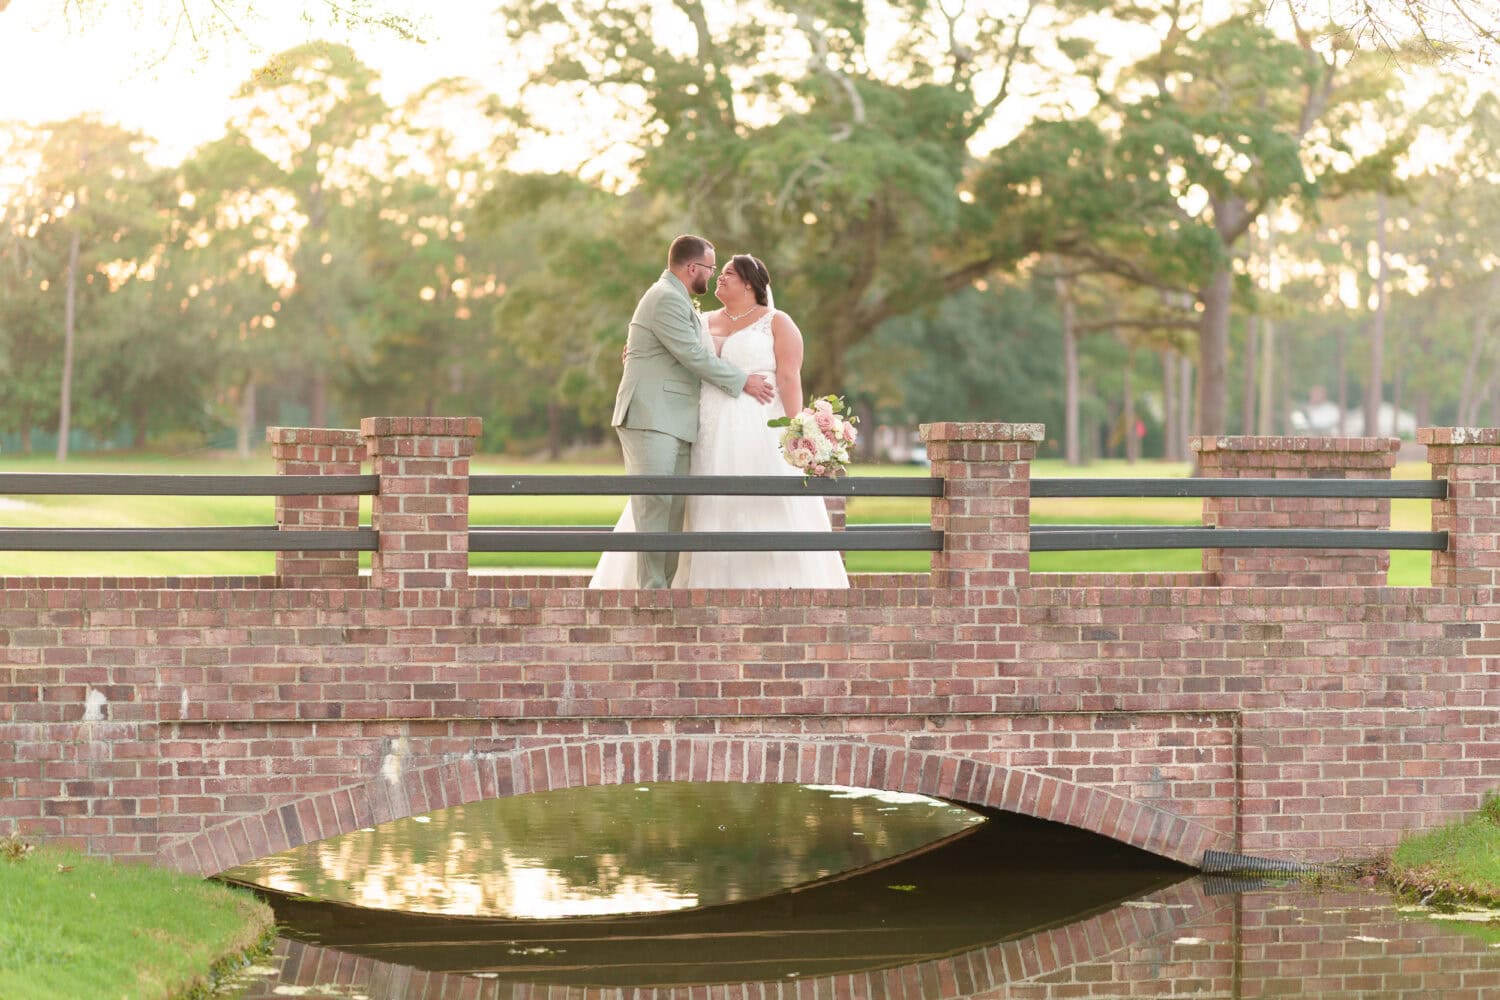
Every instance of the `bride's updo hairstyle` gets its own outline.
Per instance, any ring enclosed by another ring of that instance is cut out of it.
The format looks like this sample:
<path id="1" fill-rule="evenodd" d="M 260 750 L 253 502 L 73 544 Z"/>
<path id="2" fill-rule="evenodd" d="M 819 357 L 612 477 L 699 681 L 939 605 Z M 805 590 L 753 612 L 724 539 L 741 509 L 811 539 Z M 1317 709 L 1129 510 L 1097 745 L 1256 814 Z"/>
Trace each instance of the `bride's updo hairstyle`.
<path id="1" fill-rule="evenodd" d="M 737 276 L 750 287 L 758 305 L 765 306 L 769 304 L 769 294 L 770 278 L 768 270 L 762 261 L 749 254 L 737 254 L 731 258 L 730 265 Z"/>

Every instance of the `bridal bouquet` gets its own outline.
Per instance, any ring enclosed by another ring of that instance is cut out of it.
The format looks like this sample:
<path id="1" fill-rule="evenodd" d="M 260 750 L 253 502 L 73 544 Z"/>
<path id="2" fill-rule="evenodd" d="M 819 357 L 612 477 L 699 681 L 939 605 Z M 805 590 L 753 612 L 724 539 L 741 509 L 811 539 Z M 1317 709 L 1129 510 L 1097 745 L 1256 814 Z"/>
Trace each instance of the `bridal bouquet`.
<path id="1" fill-rule="evenodd" d="M 786 461 L 809 476 L 833 478 L 843 472 L 850 460 L 850 450 L 857 437 L 856 418 L 841 396 L 830 395 L 818 399 L 795 415 L 768 420 L 768 426 L 784 428 L 780 441 L 780 449 Z"/>

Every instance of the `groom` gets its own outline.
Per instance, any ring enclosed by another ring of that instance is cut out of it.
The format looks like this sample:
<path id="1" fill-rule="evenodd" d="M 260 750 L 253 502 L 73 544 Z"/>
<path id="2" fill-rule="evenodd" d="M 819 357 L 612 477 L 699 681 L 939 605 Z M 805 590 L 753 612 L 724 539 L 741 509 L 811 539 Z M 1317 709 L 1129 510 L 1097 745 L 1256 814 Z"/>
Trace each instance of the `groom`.
<path id="1" fill-rule="evenodd" d="M 629 325 L 623 372 L 612 420 L 621 442 L 628 475 L 687 475 L 691 445 L 697 437 L 700 384 L 706 381 L 732 396 L 744 392 L 764 403 L 774 398 L 774 385 L 761 374 L 749 374 L 721 360 L 706 346 L 691 296 L 705 294 L 716 267 L 715 248 L 706 239 L 682 234 L 670 244 L 667 269 L 641 297 Z M 685 497 L 632 495 L 629 503 L 637 532 L 678 531 L 682 528 Z M 667 588 L 677 567 L 677 552 L 640 552 L 636 561 L 640 589 Z"/>

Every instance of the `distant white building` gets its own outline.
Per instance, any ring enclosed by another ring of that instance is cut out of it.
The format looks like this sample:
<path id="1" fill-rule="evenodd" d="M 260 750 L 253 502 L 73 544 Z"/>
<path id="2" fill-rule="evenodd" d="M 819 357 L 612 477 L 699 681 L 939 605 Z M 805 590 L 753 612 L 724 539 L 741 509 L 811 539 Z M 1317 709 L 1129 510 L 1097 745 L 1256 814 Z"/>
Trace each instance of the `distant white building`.
<path id="1" fill-rule="evenodd" d="M 1366 433 L 1363 407 L 1352 408 L 1345 412 L 1342 428 L 1339 419 L 1339 408 L 1336 403 L 1321 397 L 1321 393 L 1315 390 L 1312 401 L 1304 407 L 1293 411 L 1289 416 L 1293 433 L 1312 436 L 1391 437 L 1414 439 L 1417 427 L 1416 416 L 1407 410 L 1397 410 L 1389 403 L 1381 403 L 1376 429 Z"/>

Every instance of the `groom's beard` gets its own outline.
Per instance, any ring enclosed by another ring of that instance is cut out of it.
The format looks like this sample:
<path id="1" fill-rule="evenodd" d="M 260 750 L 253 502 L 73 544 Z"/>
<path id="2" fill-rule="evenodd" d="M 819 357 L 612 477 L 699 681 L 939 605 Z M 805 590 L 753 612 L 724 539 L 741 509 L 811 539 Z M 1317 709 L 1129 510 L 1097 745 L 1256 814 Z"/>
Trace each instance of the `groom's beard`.
<path id="1" fill-rule="evenodd" d="M 706 293 L 708 289 L 708 283 L 707 279 L 695 275 L 691 289 L 693 295 L 702 295 Z"/>

